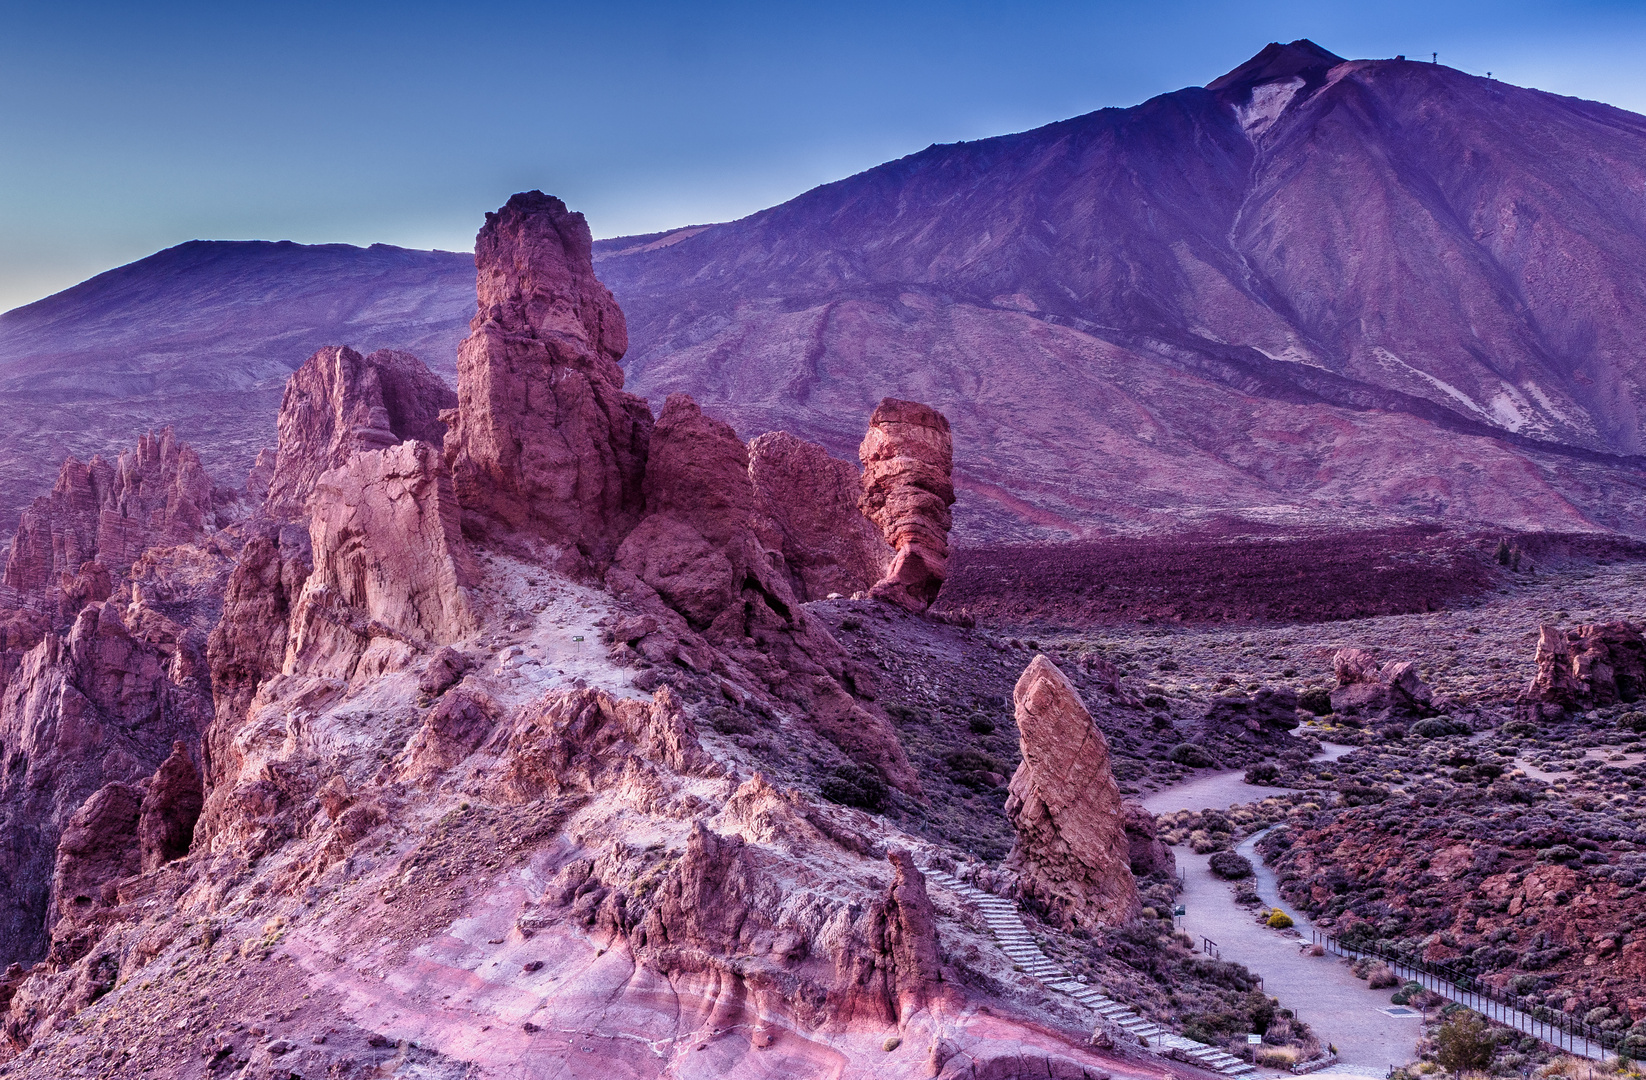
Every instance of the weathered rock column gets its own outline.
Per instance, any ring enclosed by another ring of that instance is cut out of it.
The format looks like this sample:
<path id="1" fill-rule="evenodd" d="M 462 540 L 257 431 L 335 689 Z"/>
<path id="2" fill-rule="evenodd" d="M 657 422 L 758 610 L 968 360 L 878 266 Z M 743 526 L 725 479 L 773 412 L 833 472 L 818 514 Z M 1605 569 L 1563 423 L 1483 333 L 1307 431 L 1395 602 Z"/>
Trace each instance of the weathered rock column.
<path id="1" fill-rule="evenodd" d="M 880 528 L 895 552 L 890 568 L 871 590 L 871 595 L 922 612 L 934 602 L 946 576 L 949 530 L 952 523 L 950 508 L 955 498 L 952 477 L 952 438 L 947 418 L 925 404 L 886 398 L 876 407 L 858 454 L 863 465 L 861 511 Z"/>
<path id="2" fill-rule="evenodd" d="M 1014 698 L 1023 761 L 1010 781 L 1006 810 L 1018 833 L 1006 865 L 1018 873 L 1023 893 L 1043 905 L 1053 918 L 1067 927 L 1117 924 L 1140 912 L 1139 894 L 1130 867 L 1130 842 L 1126 830 L 1126 811 L 1111 771 L 1108 744 L 1070 682 L 1045 656 L 1036 656 L 1015 685 Z"/>

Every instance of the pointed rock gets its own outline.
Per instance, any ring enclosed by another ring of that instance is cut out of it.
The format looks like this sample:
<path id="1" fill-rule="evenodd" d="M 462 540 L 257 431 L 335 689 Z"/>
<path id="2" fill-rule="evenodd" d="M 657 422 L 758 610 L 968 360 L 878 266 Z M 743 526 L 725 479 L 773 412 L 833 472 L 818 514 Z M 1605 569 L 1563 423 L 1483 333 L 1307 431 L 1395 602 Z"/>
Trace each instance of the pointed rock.
<path id="1" fill-rule="evenodd" d="M 446 431 L 438 413 L 456 405 L 456 394 L 414 355 L 382 349 L 365 356 L 351 348 L 330 346 L 316 351 L 287 381 L 278 419 L 279 445 L 269 478 L 261 482 L 260 471 L 268 467 L 261 454 L 247 487 L 254 491 L 260 482 L 268 484 L 264 512 L 279 521 L 303 518 L 307 501 L 322 473 L 345 465 L 352 454 L 415 438 L 439 446 Z"/>
<path id="2" fill-rule="evenodd" d="M 1087 927 L 1120 923 L 1140 912 L 1139 894 L 1130 867 L 1131 843 L 1126 830 L 1126 812 L 1110 768 L 1108 744 L 1068 679 L 1046 656 L 1036 656 L 1015 685 L 1014 698 L 1023 761 L 1010 781 L 1006 811 L 1018 833 L 1006 865 L 1017 871 L 1024 894 L 1045 907 L 1053 918 L 1066 926 Z"/>
<path id="3" fill-rule="evenodd" d="M 598 570 L 608 564 L 619 543 L 639 519 L 643 506 L 642 483 L 652 419 L 644 400 L 622 391 L 623 373 L 617 362 L 627 348 L 626 326 L 619 306 L 593 273 L 591 235 L 582 215 L 570 212 L 560 200 L 536 191 L 514 195 L 500 211 L 489 214 L 476 242 L 478 309 L 458 356 L 458 411 L 445 448 L 468 530 L 505 536 L 520 530 L 563 547 L 574 558 Z"/>

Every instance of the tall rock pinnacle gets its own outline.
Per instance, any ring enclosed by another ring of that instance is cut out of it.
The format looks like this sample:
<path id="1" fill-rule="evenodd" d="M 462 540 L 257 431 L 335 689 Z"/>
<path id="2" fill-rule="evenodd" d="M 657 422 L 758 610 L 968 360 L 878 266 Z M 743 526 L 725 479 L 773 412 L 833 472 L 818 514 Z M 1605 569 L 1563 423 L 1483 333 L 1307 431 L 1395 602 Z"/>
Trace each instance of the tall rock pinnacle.
<path id="1" fill-rule="evenodd" d="M 1050 660 L 1038 654 L 1015 684 L 1014 697 L 1023 760 L 1010 782 L 1006 811 L 1019 833 L 1006 865 L 1019 872 L 1022 890 L 1046 907 L 1055 919 L 1069 926 L 1112 925 L 1139 913 L 1140 897 L 1130 867 L 1130 848 L 1121 796 L 1112 774 L 1108 744 L 1070 682 Z"/>
<path id="2" fill-rule="evenodd" d="M 860 507 L 865 516 L 879 526 L 895 553 L 891 566 L 870 594 L 915 611 L 923 611 L 935 601 L 946 576 L 949 531 L 952 520 L 950 508 L 955 499 L 952 478 L 952 436 L 947 418 L 926 404 L 887 398 L 876 407 L 859 453 L 863 468 Z"/>
<path id="3" fill-rule="evenodd" d="M 643 511 L 642 478 L 652 419 L 644 400 L 624 392 L 619 360 L 627 347 L 626 325 L 617 303 L 593 273 L 591 235 L 582 214 L 570 212 L 559 199 L 534 191 L 513 196 L 499 212 L 489 213 L 476 243 L 478 309 L 458 356 L 458 410 L 445 448 L 468 533 L 525 533 L 557 544 L 584 563 L 603 567 Z"/>

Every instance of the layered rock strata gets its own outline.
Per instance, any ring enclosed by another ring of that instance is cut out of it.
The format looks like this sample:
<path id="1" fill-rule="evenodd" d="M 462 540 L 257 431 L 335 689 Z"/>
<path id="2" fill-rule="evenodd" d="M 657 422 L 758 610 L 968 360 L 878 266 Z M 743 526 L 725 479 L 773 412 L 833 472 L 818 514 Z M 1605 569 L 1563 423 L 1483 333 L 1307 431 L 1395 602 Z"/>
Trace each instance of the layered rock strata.
<path id="1" fill-rule="evenodd" d="M 468 530 L 498 539 L 524 534 L 560 546 L 575 563 L 603 569 L 644 509 L 642 486 L 652 418 L 644 400 L 622 391 L 624 376 L 617 362 L 628 347 L 623 312 L 592 270 L 590 231 L 582 215 L 568 211 L 562 201 L 535 191 L 513 196 L 499 212 L 489 214 L 476 242 L 478 309 L 458 356 L 458 406 L 445 448 Z"/>
<path id="2" fill-rule="evenodd" d="M 1535 659 L 1538 670 L 1517 703 L 1517 712 L 1532 718 L 1555 718 L 1571 710 L 1580 710 L 1637 700 L 1646 694 L 1646 640 L 1639 625 L 1622 621 L 1603 624 L 1587 624 L 1564 630 L 1548 624 L 1540 627 Z"/>
<path id="3" fill-rule="evenodd" d="M 871 590 L 871 595 L 922 612 L 936 600 L 947 572 L 949 530 L 953 521 L 950 510 L 955 498 L 952 477 L 953 455 L 949 423 L 944 416 L 925 404 L 888 398 L 876 407 L 858 454 L 863 464 L 861 512 L 879 527 L 895 553 L 889 568 Z"/>
<path id="4" fill-rule="evenodd" d="M 345 465 L 356 452 L 382 449 L 413 438 L 439 447 L 446 431 L 439 412 L 456 406 L 456 395 L 414 355 L 385 349 L 364 356 L 349 347 L 328 346 L 311 355 L 288 380 L 277 419 L 279 443 L 270 474 L 262 457 L 247 484 L 251 492 L 266 484 L 265 512 L 275 519 L 288 520 L 300 517 L 322 474 Z"/>
<path id="5" fill-rule="evenodd" d="M 1044 908 L 1052 920 L 1066 927 L 1096 927 L 1124 922 L 1142 909 L 1131 868 L 1132 839 L 1127 834 L 1127 814 L 1110 768 L 1107 742 L 1069 680 L 1044 656 L 1036 656 L 1018 681 L 1013 694 L 1023 760 L 1010 781 L 1006 810 L 1018 832 L 1006 866 L 1016 872 L 1023 897 Z"/>

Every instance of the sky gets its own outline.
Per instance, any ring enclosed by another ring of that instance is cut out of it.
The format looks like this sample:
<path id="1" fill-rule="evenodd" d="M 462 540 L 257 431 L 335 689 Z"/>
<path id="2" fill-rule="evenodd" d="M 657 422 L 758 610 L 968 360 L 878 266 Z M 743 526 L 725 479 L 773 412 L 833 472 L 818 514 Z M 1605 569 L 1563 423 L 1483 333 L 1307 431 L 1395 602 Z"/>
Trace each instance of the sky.
<path id="1" fill-rule="evenodd" d="M 1474 73 L 1646 112 L 1646 3 L 1405 0 L 1192 2 L 722 3 L 326 2 L 100 3 L 0 1 L 0 311 L 35 300 L 95 274 L 189 239 L 275 239 L 469 250 L 484 214 L 519 189 L 543 188 L 585 212 L 598 238 L 736 218 L 930 144 L 1001 134 L 1207 82 L 1273 41 L 1307 37 L 1344 57 L 1429 56 Z"/>

